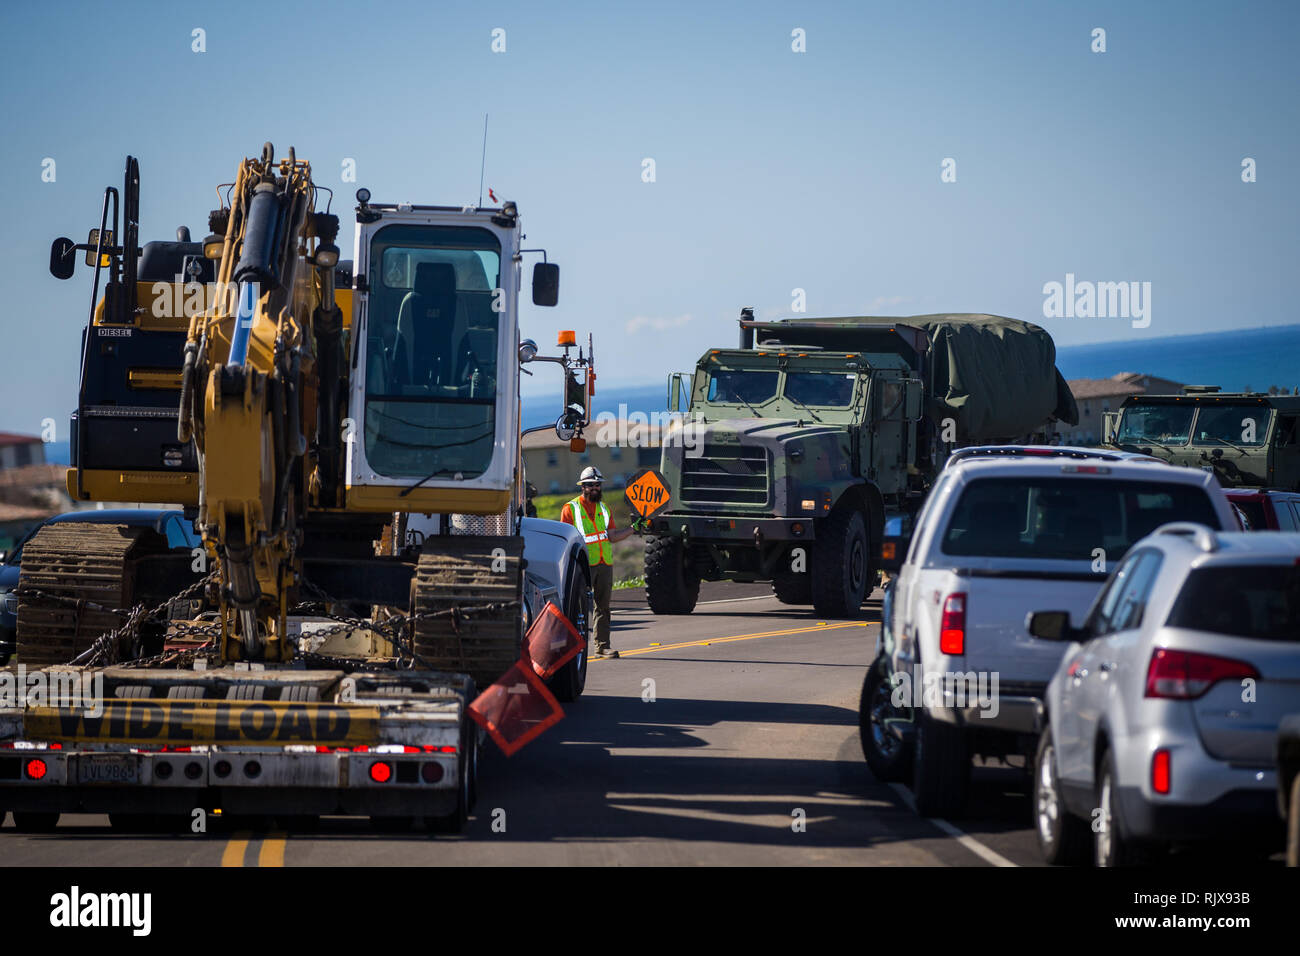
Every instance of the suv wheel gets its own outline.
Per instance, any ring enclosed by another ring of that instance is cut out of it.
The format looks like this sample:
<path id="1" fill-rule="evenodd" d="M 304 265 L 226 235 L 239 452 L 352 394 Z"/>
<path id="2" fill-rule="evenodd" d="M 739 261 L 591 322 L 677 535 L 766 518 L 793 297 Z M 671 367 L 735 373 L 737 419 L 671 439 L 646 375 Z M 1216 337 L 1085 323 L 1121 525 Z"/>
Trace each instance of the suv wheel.
<path id="1" fill-rule="evenodd" d="M 936 721 L 921 712 L 916 722 L 913 758 L 913 793 L 918 812 L 925 817 L 944 817 L 959 814 L 966 806 L 971 770 L 971 763 L 964 733 L 961 728 Z"/>
<path id="2" fill-rule="evenodd" d="M 868 669 L 865 676 L 860 699 L 859 711 L 861 744 L 866 761 L 873 775 L 881 782 L 900 782 L 906 779 L 911 768 L 912 755 L 910 742 L 904 741 L 889 728 L 886 721 L 906 718 L 906 709 L 894 707 L 893 692 L 885 660 L 881 656 Z"/>
<path id="3" fill-rule="evenodd" d="M 589 574 L 585 555 L 574 561 L 569 573 L 569 579 L 563 612 L 582 638 L 584 648 L 556 674 L 552 678 L 548 685 L 558 700 L 565 703 L 577 700 L 584 691 L 587 674 L 590 628 Z"/>
<path id="4" fill-rule="evenodd" d="M 851 617 L 857 615 L 867 595 L 868 577 L 874 578 L 865 519 L 861 510 L 845 506 L 836 509 L 819 525 L 814 543 L 811 580 L 812 602 L 817 615 L 827 617 Z"/>
<path id="5" fill-rule="evenodd" d="M 1089 851 L 1089 835 L 1086 823 L 1068 812 L 1061 798 L 1051 729 L 1047 726 L 1041 734 L 1034 763 L 1034 798 L 1036 833 L 1043 858 L 1049 865 L 1075 865 L 1083 863 Z"/>
<path id="6" fill-rule="evenodd" d="M 1095 829 L 1094 850 L 1094 863 L 1100 867 L 1123 867 L 1146 862 L 1146 856 L 1139 844 L 1126 834 L 1119 808 L 1117 778 L 1113 756 L 1108 750 L 1103 756 L 1097 776 L 1096 804 L 1100 811 L 1100 819 Z"/>
<path id="7" fill-rule="evenodd" d="M 688 614 L 692 612 L 698 599 L 701 578 L 686 564 L 687 552 L 680 538 L 672 537 L 653 537 L 647 543 L 644 559 L 647 603 L 654 614 Z"/>

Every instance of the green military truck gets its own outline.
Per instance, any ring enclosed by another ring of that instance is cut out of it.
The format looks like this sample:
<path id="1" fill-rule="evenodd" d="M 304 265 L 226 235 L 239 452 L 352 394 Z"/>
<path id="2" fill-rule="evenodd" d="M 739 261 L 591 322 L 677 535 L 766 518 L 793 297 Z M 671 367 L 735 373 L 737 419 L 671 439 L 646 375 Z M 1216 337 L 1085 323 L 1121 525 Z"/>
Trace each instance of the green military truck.
<path id="1" fill-rule="evenodd" d="M 1186 386 L 1180 395 L 1139 395 L 1126 398 L 1118 410 L 1105 415 L 1104 445 L 1130 451 L 1140 451 L 1176 464 L 1213 470 L 1223 487 L 1257 487 L 1300 491 L 1300 395 L 1274 395 L 1259 393 L 1223 393 L 1215 386 Z"/>
<path id="2" fill-rule="evenodd" d="M 703 580 L 768 581 L 782 603 L 813 606 L 822 616 L 853 616 L 879 580 L 879 548 L 888 517 L 914 512 L 953 447 L 1045 439 L 1044 428 L 1056 420 L 1078 423 L 1074 398 L 1056 368 L 1054 342 L 1042 328 L 1012 318 L 970 314 L 757 321 L 748 308 L 741 313 L 739 348 L 709 350 L 691 375 L 677 373 L 669 377 L 669 411 L 680 412 L 683 389 L 690 395 L 687 414 L 663 435 L 662 470 L 672 493 L 671 507 L 651 521 L 645 554 L 646 599 L 655 614 L 691 613 Z"/>

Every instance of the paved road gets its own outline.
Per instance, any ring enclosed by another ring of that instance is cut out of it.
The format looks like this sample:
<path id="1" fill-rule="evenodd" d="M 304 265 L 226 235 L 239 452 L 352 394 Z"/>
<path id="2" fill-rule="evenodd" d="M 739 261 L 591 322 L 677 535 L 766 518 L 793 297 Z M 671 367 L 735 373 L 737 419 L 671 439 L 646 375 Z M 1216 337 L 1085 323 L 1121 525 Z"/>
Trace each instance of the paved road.
<path id="1" fill-rule="evenodd" d="M 109 828 L 106 816 L 66 816 L 52 835 L 19 835 L 9 821 L 0 833 L 0 864 L 89 865 L 421 865 L 440 864 L 805 865 L 943 865 L 1038 864 L 1024 782 L 1015 771 L 979 769 L 969 818 L 940 824 L 919 819 L 906 805 L 906 792 L 875 781 L 864 764 L 858 739 L 857 704 L 863 674 L 877 641 L 879 604 L 873 600 L 861 621 L 825 620 L 775 602 L 766 586 L 720 585 L 706 589 L 697 612 L 687 617 L 655 618 L 636 591 L 618 593 L 612 642 L 623 658 L 591 663 L 586 694 L 548 734 L 507 760 L 488 742 L 483 753 L 479 805 L 465 833 L 458 837 L 376 834 L 362 821 L 326 819 L 315 832 L 217 829 L 205 836 L 126 835 Z"/>

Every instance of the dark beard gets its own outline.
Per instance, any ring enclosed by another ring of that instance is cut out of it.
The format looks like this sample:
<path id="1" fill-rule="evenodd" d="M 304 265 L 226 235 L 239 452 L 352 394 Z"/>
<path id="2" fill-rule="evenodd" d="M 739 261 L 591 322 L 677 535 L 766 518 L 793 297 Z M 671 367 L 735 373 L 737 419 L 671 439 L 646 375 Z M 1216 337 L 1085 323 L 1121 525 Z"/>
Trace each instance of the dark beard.
<path id="1" fill-rule="evenodd" d="M 584 496 L 588 502 L 595 504 L 596 503 L 600 503 L 602 499 L 602 490 L 597 490 L 595 491 L 584 493 Z"/>

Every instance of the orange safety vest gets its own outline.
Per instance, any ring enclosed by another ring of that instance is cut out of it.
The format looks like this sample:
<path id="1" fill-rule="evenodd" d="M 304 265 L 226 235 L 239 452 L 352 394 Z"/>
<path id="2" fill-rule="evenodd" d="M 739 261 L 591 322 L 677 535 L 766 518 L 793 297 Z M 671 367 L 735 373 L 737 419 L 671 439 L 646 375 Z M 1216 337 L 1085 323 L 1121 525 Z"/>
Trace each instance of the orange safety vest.
<path id="1" fill-rule="evenodd" d="M 586 543 L 590 565 L 605 564 L 612 565 L 613 559 L 612 545 L 608 533 L 609 511 L 603 503 L 599 503 L 594 522 L 594 529 L 588 527 L 587 515 L 580 495 L 569 502 L 574 518 L 575 527 L 583 536 Z"/>

